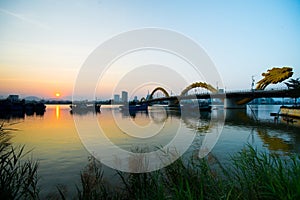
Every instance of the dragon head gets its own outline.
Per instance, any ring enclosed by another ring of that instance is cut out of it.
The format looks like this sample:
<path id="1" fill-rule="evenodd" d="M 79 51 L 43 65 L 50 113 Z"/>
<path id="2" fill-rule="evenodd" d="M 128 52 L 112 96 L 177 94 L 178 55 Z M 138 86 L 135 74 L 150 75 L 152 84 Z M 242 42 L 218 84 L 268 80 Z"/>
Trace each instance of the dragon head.
<path id="1" fill-rule="evenodd" d="M 267 73 L 262 73 L 262 76 L 264 76 L 264 78 L 257 82 L 257 84 L 256 89 L 261 90 L 265 89 L 269 84 L 275 84 L 283 81 L 289 78 L 293 75 L 292 68 L 288 67 L 277 68 L 275 67 L 267 71 Z"/>

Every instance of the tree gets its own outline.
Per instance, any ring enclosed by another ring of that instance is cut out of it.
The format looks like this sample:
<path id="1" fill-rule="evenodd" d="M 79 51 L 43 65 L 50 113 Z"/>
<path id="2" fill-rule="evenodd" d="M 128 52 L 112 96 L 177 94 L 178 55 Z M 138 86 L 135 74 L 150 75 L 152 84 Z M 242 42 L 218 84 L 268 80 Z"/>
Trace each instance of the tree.
<path id="1" fill-rule="evenodd" d="M 287 82 L 284 83 L 287 85 L 288 89 L 300 89 L 300 78 L 295 78 L 297 79 L 291 79 Z"/>
<path id="2" fill-rule="evenodd" d="M 284 83 L 287 85 L 288 89 L 295 89 L 300 90 L 300 78 L 295 78 L 297 79 L 291 79 L 287 82 Z M 297 105 L 297 97 L 295 97 L 295 100 L 294 104 Z"/>

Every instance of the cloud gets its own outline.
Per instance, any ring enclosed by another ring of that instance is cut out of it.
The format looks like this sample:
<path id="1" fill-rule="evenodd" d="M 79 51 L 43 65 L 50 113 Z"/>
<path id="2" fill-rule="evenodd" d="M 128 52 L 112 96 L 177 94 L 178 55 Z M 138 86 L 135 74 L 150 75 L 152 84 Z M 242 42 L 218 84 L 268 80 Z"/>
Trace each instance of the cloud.
<path id="1" fill-rule="evenodd" d="M 50 30 L 51 28 L 48 26 L 36 20 L 31 19 L 20 14 L 15 13 L 4 9 L 0 8 L 0 12 L 1 12 L 8 15 L 16 18 L 24 22 L 34 25 L 38 27 L 46 30 Z"/>

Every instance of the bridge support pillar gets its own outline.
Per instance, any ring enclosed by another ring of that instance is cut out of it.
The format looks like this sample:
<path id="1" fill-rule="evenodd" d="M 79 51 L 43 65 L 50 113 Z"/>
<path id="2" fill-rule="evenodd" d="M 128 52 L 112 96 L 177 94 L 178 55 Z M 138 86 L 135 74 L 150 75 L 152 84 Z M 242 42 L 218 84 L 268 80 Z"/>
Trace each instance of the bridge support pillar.
<path id="1" fill-rule="evenodd" d="M 240 105 L 235 102 L 237 102 L 242 99 L 238 98 L 229 98 L 231 99 L 226 98 L 224 102 L 224 108 L 229 109 L 246 109 L 246 104 L 244 104 Z"/>
<path id="2" fill-rule="evenodd" d="M 176 108 L 180 106 L 179 102 L 176 98 L 176 100 L 173 100 L 169 101 L 168 107 L 176 107 Z"/>

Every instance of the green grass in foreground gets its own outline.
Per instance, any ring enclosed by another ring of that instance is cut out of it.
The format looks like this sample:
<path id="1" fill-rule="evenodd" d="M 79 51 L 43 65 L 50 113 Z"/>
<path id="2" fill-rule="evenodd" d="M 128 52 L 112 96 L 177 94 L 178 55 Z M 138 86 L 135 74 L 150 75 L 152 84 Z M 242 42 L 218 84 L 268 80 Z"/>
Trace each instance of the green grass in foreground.
<path id="1" fill-rule="evenodd" d="M 0 199 L 38 199 L 38 195 L 39 191 L 37 185 L 38 181 L 37 172 L 38 166 L 37 162 L 30 160 L 26 160 L 22 158 L 29 152 L 24 152 L 24 146 L 17 148 L 13 147 L 10 143 L 10 136 L 8 132 L 11 129 L 5 129 L 1 123 L 0 126 Z"/>
<path id="2" fill-rule="evenodd" d="M 115 171 L 120 178 L 121 184 L 120 188 L 113 188 L 104 180 L 101 164 L 91 157 L 87 166 L 81 173 L 81 184 L 77 188 L 77 195 L 72 198 L 77 199 L 300 199 L 300 156 L 291 155 L 283 158 L 277 155 L 260 152 L 248 144 L 243 150 L 232 156 L 228 165 L 224 166 L 216 160 L 213 164 L 210 159 L 193 159 L 187 164 L 180 159 L 168 166 L 160 170 L 149 173 L 132 174 Z M 23 148 L 15 149 L 9 143 L 9 137 L 1 124 L 0 129 L 0 199 L 40 199 L 39 195 L 37 173 L 38 166 L 36 162 L 32 161 L 21 161 L 24 155 Z M 62 189 L 58 187 L 58 194 L 51 198 L 66 199 L 67 194 Z"/>
<path id="3" fill-rule="evenodd" d="M 100 196 L 104 199 L 300 199 L 300 164 L 299 157 L 293 156 L 282 158 L 276 155 L 264 153 L 260 153 L 255 149 L 248 145 L 241 151 L 232 157 L 230 164 L 226 167 L 217 162 L 211 165 L 207 159 L 193 160 L 187 165 L 183 163 L 180 159 L 163 169 L 150 173 L 133 174 L 117 172 L 121 179 L 124 186 L 122 189 L 114 190 L 107 188 L 103 178 L 100 164 L 95 161 L 95 159 L 91 159 L 89 166 L 82 174 L 81 185 L 78 195 L 79 199 L 99 199 Z"/>

